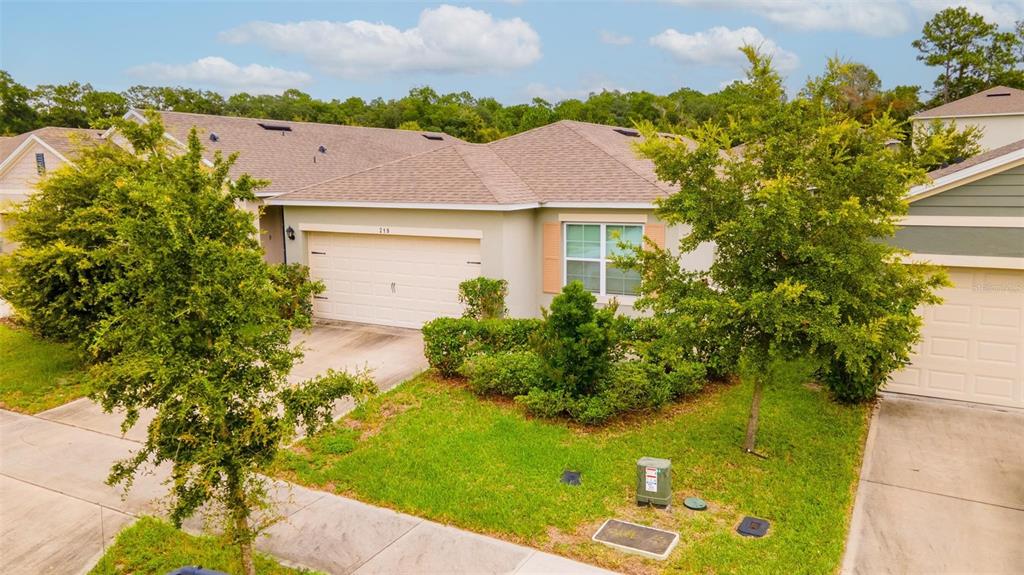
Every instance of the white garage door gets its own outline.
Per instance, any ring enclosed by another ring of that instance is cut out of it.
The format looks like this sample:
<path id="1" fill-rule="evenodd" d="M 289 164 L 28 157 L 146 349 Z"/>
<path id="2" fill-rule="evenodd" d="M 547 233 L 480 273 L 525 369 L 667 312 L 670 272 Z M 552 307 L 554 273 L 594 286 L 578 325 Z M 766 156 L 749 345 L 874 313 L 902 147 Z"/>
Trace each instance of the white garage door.
<path id="1" fill-rule="evenodd" d="M 955 287 L 943 290 L 944 304 L 927 307 L 923 313 L 922 339 L 916 347 L 912 365 L 895 375 L 885 389 L 889 391 L 1012 407 L 1024 408 L 1024 271 L 971 268 L 949 268 L 949 275 Z"/>
<path id="2" fill-rule="evenodd" d="M 307 239 L 311 277 L 325 282 L 326 291 L 314 298 L 314 315 L 322 318 L 405 327 L 420 328 L 425 322 L 440 316 L 459 316 L 463 312 L 457 298 L 459 282 L 480 275 L 480 241 L 476 239 L 337 233 L 309 233 Z"/>

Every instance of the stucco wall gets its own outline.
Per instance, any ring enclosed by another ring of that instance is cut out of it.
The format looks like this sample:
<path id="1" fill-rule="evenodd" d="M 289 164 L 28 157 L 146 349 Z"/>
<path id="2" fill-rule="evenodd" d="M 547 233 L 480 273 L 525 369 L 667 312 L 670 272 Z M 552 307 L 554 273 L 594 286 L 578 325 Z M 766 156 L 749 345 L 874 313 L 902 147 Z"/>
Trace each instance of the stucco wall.
<path id="1" fill-rule="evenodd" d="M 401 227 L 477 231 L 481 232 L 481 274 L 488 277 L 506 279 L 509 283 L 508 305 L 510 314 L 519 317 L 532 317 L 538 314 L 537 293 L 539 289 L 539 260 L 534 267 L 530 254 L 536 254 L 533 211 L 503 212 L 440 210 L 304 207 L 284 206 L 284 224 L 295 231 L 295 240 L 286 240 L 286 261 L 308 264 L 305 234 L 302 230 L 302 224 L 351 225 L 396 228 Z"/>
<path id="2" fill-rule="evenodd" d="M 600 215 L 603 223 L 611 223 L 622 222 L 615 217 L 625 214 L 633 216 L 638 215 L 646 216 L 648 224 L 665 224 L 655 216 L 652 210 L 595 209 L 573 208 L 542 208 L 537 211 L 537 224 L 534 231 L 536 248 L 535 255 L 537 271 L 539 275 L 542 258 L 541 237 L 544 223 L 573 220 L 573 216 L 583 215 L 587 216 Z M 708 269 L 713 261 L 715 248 L 710 244 L 703 244 L 696 250 L 681 256 L 682 266 L 687 269 L 696 270 Z M 666 231 L 665 246 L 678 255 L 678 244 L 681 237 L 689 232 L 688 226 L 667 226 Z M 633 314 L 632 298 L 627 296 L 618 296 L 619 310 L 627 314 Z M 539 306 L 549 306 L 555 294 L 543 293 L 538 277 L 537 290 Z"/>

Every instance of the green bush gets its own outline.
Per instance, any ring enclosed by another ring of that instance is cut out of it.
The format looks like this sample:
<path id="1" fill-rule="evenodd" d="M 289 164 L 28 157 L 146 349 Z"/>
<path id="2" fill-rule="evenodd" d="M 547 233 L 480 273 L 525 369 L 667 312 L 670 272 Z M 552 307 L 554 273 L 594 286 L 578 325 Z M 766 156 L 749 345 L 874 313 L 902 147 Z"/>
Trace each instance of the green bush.
<path id="1" fill-rule="evenodd" d="M 282 318 L 293 321 L 296 328 L 304 328 L 311 325 L 313 296 L 323 292 L 325 288 L 323 282 L 310 282 L 309 268 L 299 263 L 279 264 L 270 266 L 270 276 L 273 283 L 278 290 L 281 299 L 280 312 Z"/>
<path id="2" fill-rule="evenodd" d="M 467 359 L 478 354 L 485 353 L 523 351 L 528 349 L 531 338 L 540 328 L 543 322 L 539 319 L 500 319 L 478 320 L 470 318 L 439 318 L 426 323 L 422 330 L 424 340 L 425 354 L 429 364 L 445 377 L 453 377 L 459 374 L 460 369 Z"/>
<path id="3" fill-rule="evenodd" d="M 557 390 L 546 390 L 539 388 L 532 388 L 527 394 L 518 396 L 514 400 L 521 405 L 530 413 L 536 416 L 544 418 L 555 418 L 560 416 L 567 412 L 571 403 L 571 398 L 567 397 L 563 391 Z"/>
<path id="4" fill-rule="evenodd" d="M 462 317 L 477 319 L 491 319 L 504 317 L 507 313 L 505 302 L 509 283 L 503 279 L 493 279 L 483 276 L 463 281 L 459 286 L 458 297 L 460 302 L 466 306 Z"/>
<path id="5" fill-rule="evenodd" d="M 550 310 L 543 310 L 544 323 L 536 338 L 536 350 L 544 362 L 545 376 L 554 388 L 564 391 L 567 396 L 574 398 L 595 395 L 607 375 L 618 340 L 615 315 L 616 309 L 614 304 L 601 309 L 595 307 L 596 299 L 579 281 L 573 281 L 564 287 L 561 293 L 553 299 Z"/>
<path id="6" fill-rule="evenodd" d="M 466 318 L 455 318 L 441 317 L 426 323 L 422 329 L 425 354 L 430 366 L 434 368 L 444 377 L 452 377 L 458 375 L 459 370 L 470 353 L 470 344 L 475 341 L 479 330 L 479 322 L 475 320 Z"/>
<path id="7" fill-rule="evenodd" d="M 462 367 L 462 374 L 467 377 L 469 385 L 474 392 L 481 395 L 498 395 L 513 397 L 527 394 L 531 389 L 543 387 L 542 366 L 540 359 L 535 353 L 528 351 L 519 351 L 475 356 L 468 360 Z"/>
<path id="8" fill-rule="evenodd" d="M 674 396 L 670 380 L 663 377 L 652 377 L 648 366 L 645 362 L 632 360 L 619 362 L 613 365 L 609 375 L 607 387 L 603 394 L 618 413 L 658 408 L 668 403 Z"/>

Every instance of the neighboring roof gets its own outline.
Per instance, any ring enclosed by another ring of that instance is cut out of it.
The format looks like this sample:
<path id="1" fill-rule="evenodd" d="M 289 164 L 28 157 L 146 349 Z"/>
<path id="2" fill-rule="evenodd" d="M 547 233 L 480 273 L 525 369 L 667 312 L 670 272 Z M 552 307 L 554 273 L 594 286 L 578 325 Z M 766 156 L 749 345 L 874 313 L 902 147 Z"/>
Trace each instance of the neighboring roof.
<path id="1" fill-rule="evenodd" d="M 638 135 L 635 130 L 564 120 L 486 144 L 456 143 L 449 148 L 417 155 L 359 173 L 335 178 L 278 197 L 272 203 L 310 203 L 343 204 L 348 203 L 474 205 L 538 205 L 546 203 L 611 203 L 650 204 L 654 199 L 673 193 L 670 185 L 657 179 L 652 161 L 639 158 L 633 147 Z"/>
<path id="2" fill-rule="evenodd" d="M 254 177 L 271 181 L 269 187 L 260 190 L 258 195 L 273 195 L 294 190 L 343 175 L 349 175 L 405 157 L 448 146 L 461 140 L 442 133 L 262 119 L 221 116 L 175 112 L 159 112 L 167 133 L 181 144 L 185 142 L 192 127 L 196 127 L 210 158 L 216 150 L 227 154 L 238 152 L 240 156 L 231 171 L 234 177 L 246 172 Z M 273 127 L 288 127 L 290 131 L 266 129 L 260 124 Z M 211 139 L 211 134 L 216 134 L 216 141 Z M 322 145 L 327 152 L 318 151 Z"/>
<path id="3" fill-rule="evenodd" d="M 103 140 L 103 132 L 98 130 L 54 127 L 44 127 L 17 136 L 0 138 L 0 172 L 5 171 L 21 154 L 21 149 L 31 141 L 36 143 L 40 143 L 54 151 L 66 160 L 73 161 L 79 147 L 84 146 L 96 145 Z"/>
<path id="4" fill-rule="evenodd" d="M 947 118 L 979 116 L 1024 114 L 1024 90 L 1000 86 L 997 86 L 940 106 L 918 113 L 912 119 Z"/>
<path id="5" fill-rule="evenodd" d="M 103 132 L 99 130 L 55 127 L 44 127 L 15 136 L 0 138 L 0 162 L 4 161 L 28 139 L 34 136 L 41 140 L 63 156 L 68 157 L 73 156 L 79 146 L 84 145 L 94 145 L 102 139 Z"/>
<path id="6" fill-rule="evenodd" d="M 1024 139 L 1022 139 L 945 167 L 927 173 L 931 181 L 929 183 L 916 186 L 909 191 L 908 198 L 916 198 L 927 192 L 933 192 L 940 189 L 946 189 L 957 182 L 1019 161 L 1024 159 Z"/>

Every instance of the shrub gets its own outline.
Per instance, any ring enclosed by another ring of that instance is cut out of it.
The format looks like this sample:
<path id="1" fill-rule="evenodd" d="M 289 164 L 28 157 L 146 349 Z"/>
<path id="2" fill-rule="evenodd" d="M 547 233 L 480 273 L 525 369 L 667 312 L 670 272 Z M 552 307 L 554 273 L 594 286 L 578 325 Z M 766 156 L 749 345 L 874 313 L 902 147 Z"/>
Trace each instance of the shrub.
<path id="1" fill-rule="evenodd" d="M 606 393 L 597 395 L 577 398 L 567 401 L 567 411 L 573 420 L 588 425 L 596 425 L 606 421 L 618 413 L 614 396 Z"/>
<path id="2" fill-rule="evenodd" d="M 546 390 L 539 388 L 533 388 L 526 394 L 515 397 L 516 402 L 523 406 L 528 412 L 536 416 L 546 418 L 554 418 L 560 416 L 568 411 L 571 400 L 562 390 Z"/>
<path id="3" fill-rule="evenodd" d="M 599 310 L 595 305 L 596 297 L 586 290 L 581 282 L 575 281 L 565 286 L 560 294 L 553 299 L 550 310 L 543 310 L 544 323 L 536 338 L 536 350 L 544 362 L 545 376 L 555 388 L 562 390 L 571 398 L 594 395 L 607 374 L 618 341 L 615 316 L 616 307 L 611 305 Z"/>
<path id="4" fill-rule="evenodd" d="M 607 389 L 602 393 L 617 412 L 625 412 L 657 408 L 663 406 L 671 400 L 674 394 L 669 379 L 662 377 L 652 377 L 648 365 L 641 361 L 622 361 L 613 365 L 608 378 Z"/>
<path id="5" fill-rule="evenodd" d="M 325 287 L 322 282 L 310 282 L 309 268 L 299 263 L 273 265 L 270 266 L 270 276 L 273 283 L 280 293 L 281 302 L 280 311 L 282 318 L 296 322 L 295 327 L 300 328 L 310 326 L 312 315 L 312 297 L 324 291 Z"/>
<path id="6" fill-rule="evenodd" d="M 460 369 L 467 359 L 477 354 L 501 352 L 523 351 L 529 348 L 531 338 L 540 328 L 543 322 L 539 319 L 502 319 L 478 320 L 470 318 L 439 318 L 426 323 L 422 330 L 424 340 L 425 354 L 431 367 L 436 368 L 443 377 L 452 377 L 458 375 Z"/>
<path id="7" fill-rule="evenodd" d="M 476 339 L 479 329 L 479 321 L 465 318 L 453 318 L 441 317 L 426 323 L 422 329 L 425 354 L 430 366 L 436 369 L 443 377 L 452 377 L 458 374 L 460 369 L 470 352 L 469 346 Z"/>
<path id="8" fill-rule="evenodd" d="M 506 353 L 496 353 L 489 355 L 478 355 L 468 360 L 462 367 L 461 373 L 468 378 L 469 385 L 474 392 L 481 395 L 498 395 L 513 397 L 529 393 L 531 389 L 543 387 L 542 366 L 540 359 L 535 353 L 528 351 Z"/>
<path id="9" fill-rule="evenodd" d="M 466 306 L 462 317 L 477 319 L 491 319 L 504 317 L 507 313 L 505 302 L 507 294 L 508 282 L 503 279 L 494 279 L 481 276 L 460 283 L 458 295 L 459 301 Z"/>

